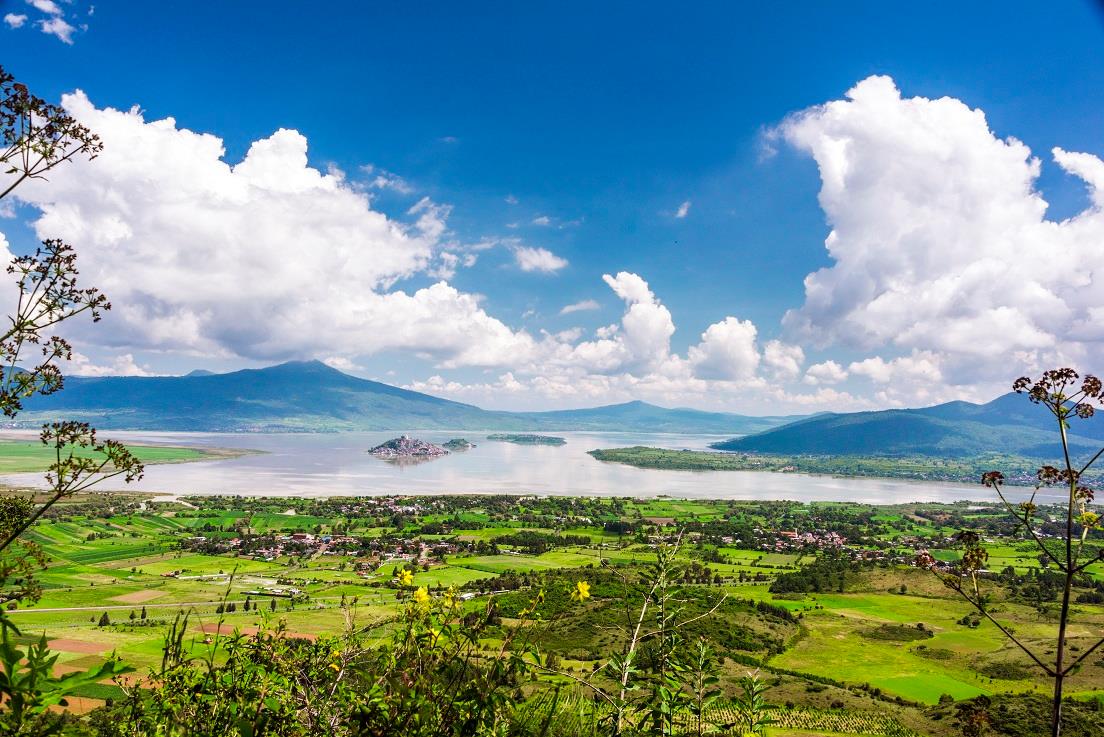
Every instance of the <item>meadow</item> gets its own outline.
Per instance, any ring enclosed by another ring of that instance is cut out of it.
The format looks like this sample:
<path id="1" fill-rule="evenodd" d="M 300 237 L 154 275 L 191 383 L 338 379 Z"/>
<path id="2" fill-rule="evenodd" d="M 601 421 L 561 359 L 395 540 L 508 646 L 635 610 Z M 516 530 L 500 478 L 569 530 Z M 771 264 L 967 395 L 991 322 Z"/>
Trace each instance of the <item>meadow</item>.
<path id="1" fill-rule="evenodd" d="M 33 526 L 26 537 L 49 556 L 38 603 L 11 613 L 27 639 L 44 633 L 60 656 L 58 671 L 87 667 L 115 652 L 135 668 L 138 680 L 161 660 L 166 623 L 183 613 L 189 614 L 189 648 L 207 647 L 214 633 L 282 625 L 293 635 L 310 637 L 341 632 L 351 624 L 383 631 L 404 603 L 397 573 L 409 569 L 413 586 L 458 592 L 472 611 L 494 596 L 506 613 L 541 589 L 548 592 L 548 624 L 537 642 L 578 673 L 589 672 L 621 645 L 608 629 L 623 604 L 610 575 L 643 570 L 654 560 L 656 545 L 679 536 L 682 583 L 689 602 L 723 601 L 712 622 L 692 631 L 715 644 L 724 661 L 722 683 L 730 695 L 740 675 L 757 668 L 769 681 L 768 699 L 780 716 L 770 735 L 952 735 L 948 708 L 963 699 L 1045 693 L 1046 683 L 995 627 L 971 617 L 971 610 L 928 573 L 910 565 L 915 547 L 930 547 L 947 560 L 959 555 L 947 534 L 959 523 L 978 520 L 977 510 L 960 505 L 903 505 L 891 508 L 860 505 L 610 499 L 569 500 L 528 497 L 459 497 L 309 500 L 294 499 L 197 498 L 169 501 L 137 496 L 88 496 L 71 499 Z M 1025 640 L 1043 646 L 1054 625 L 1054 607 L 1011 594 L 994 581 L 996 609 Z M 777 585 L 842 552 L 824 544 L 828 530 L 844 536 L 851 562 L 839 578 L 799 592 Z M 992 566 L 1029 578 L 1039 575 L 1040 562 L 1010 528 L 990 540 Z M 1104 659 L 1095 659 L 1073 677 L 1069 687 L 1085 704 L 1104 700 Z M 1072 638 L 1081 647 L 1104 628 L 1104 605 L 1079 603 Z M 579 610 L 557 611 L 557 593 L 577 580 L 593 582 L 594 602 Z M 83 689 L 81 705 L 89 709 L 118 692 L 109 681 Z M 536 700 L 545 692 L 539 682 L 531 689 Z"/>

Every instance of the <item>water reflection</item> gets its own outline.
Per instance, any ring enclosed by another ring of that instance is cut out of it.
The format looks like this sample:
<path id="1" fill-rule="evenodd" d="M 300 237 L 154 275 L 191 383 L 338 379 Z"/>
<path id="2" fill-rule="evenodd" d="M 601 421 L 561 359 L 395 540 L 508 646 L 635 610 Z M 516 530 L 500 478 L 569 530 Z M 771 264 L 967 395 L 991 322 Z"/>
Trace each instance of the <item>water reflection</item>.
<path id="1" fill-rule="evenodd" d="M 683 498 L 841 500 L 874 503 L 920 501 L 991 500 L 991 493 L 980 485 L 953 484 L 760 472 L 669 471 L 638 468 L 596 461 L 585 453 L 589 449 L 645 445 L 677 449 L 705 449 L 721 436 L 630 433 L 556 433 L 568 439 L 564 446 L 523 445 L 486 440 L 487 433 L 408 431 L 408 435 L 436 444 L 462 437 L 477 445 L 469 450 L 414 464 L 385 462 L 366 451 L 400 434 L 393 432 L 318 434 L 103 433 L 123 441 L 249 449 L 263 452 L 226 460 L 148 466 L 144 480 L 128 488 L 175 494 L 229 494 L 294 496 L 479 493 L 650 497 L 664 495 Z M 41 477 L 35 473 L 1 477 L 3 484 L 41 485 Z"/>

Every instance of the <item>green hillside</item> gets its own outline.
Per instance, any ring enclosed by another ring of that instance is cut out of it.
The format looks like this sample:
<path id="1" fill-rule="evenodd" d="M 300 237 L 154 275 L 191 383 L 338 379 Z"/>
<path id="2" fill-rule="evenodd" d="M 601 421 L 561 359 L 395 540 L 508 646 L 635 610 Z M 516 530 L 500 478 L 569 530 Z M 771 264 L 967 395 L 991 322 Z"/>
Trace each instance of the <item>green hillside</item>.
<path id="1" fill-rule="evenodd" d="M 1023 396 L 1010 393 L 985 404 L 953 402 L 926 408 L 818 415 L 752 435 L 713 444 L 720 450 L 794 455 L 799 454 L 887 456 L 931 456 L 957 458 L 996 453 L 1028 457 L 1050 457 L 1060 450 L 1055 421 L 1044 408 L 1032 404 Z M 1104 421 L 1076 420 L 1072 428 L 1071 442 L 1077 452 L 1094 452 L 1104 436 Z"/>

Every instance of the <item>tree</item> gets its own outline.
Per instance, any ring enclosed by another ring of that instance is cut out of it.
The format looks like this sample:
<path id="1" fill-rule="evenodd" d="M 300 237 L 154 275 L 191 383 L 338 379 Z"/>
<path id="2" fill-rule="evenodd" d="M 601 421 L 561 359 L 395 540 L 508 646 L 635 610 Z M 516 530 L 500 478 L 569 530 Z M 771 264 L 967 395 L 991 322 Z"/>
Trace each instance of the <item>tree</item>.
<path id="1" fill-rule="evenodd" d="M 140 617 L 143 621 L 147 619 L 147 611 L 145 606 L 143 606 L 141 610 Z"/>
<path id="2" fill-rule="evenodd" d="M 277 604 L 275 598 L 271 598 L 273 599 L 270 599 L 270 611 L 274 613 L 277 609 Z"/>
<path id="3" fill-rule="evenodd" d="M 127 671 L 114 657 L 95 668 L 58 677 L 52 674 L 57 655 L 50 652 L 45 638 L 23 651 L 14 643 L 20 632 L 6 611 L 39 598 L 41 590 L 35 575 L 45 564 L 45 554 L 23 534 L 57 502 L 109 478 L 120 477 L 128 483 L 141 477 L 142 465 L 124 446 L 114 441 L 101 441 L 88 423 L 55 422 L 43 427 L 39 440 L 52 451 L 53 460 L 46 473 L 47 490 L 41 503 L 17 496 L 0 496 L 0 666 L 9 676 L 0 680 L 0 700 L 7 706 L 0 714 L 0 732 L 7 734 L 46 734 L 58 727 L 57 717 L 48 711 L 76 687 Z M 0 413 L 10 419 L 16 417 L 27 399 L 60 391 L 65 381 L 57 363 L 72 358 L 70 344 L 55 332 L 59 324 L 85 313 L 96 323 L 111 305 L 97 289 L 78 286 L 75 249 L 58 239 L 47 239 L 32 253 L 16 257 L 7 268 L 16 288 L 15 311 L 0 330 Z M 37 97 L 0 66 L 0 200 L 28 179 L 42 179 L 49 170 L 79 156 L 94 158 L 103 147 L 98 137 L 64 110 Z"/>
<path id="4" fill-rule="evenodd" d="M 977 530 L 962 530 L 957 536 L 964 549 L 961 561 L 954 567 L 943 570 L 930 554 L 922 552 L 917 563 L 935 573 L 947 587 L 955 591 L 995 625 L 1052 680 L 1051 736 L 1058 737 L 1061 731 L 1063 691 L 1065 680 L 1104 643 L 1104 637 L 1075 655 L 1067 640 L 1072 590 L 1076 579 L 1092 565 L 1104 559 L 1104 547 L 1087 554 L 1084 546 L 1089 537 L 1102 529 L 1100 514 L 1093 510 L 1094 490 L 1081 482 L 1085 474 L 1104 453 L 1103 447 L 1083 463 L 1075 463 L 1068 436 L 1072 421 L 1087 421 L 1096 414 L 1092 403 L 1104 403 L 1104 384 L 1092 374 L 1082 378 L 1072 368 L 1047 370 L 1037 382 L 1023 376 L 1014 382 L 1013 391 L 1025 395 L 1031 403 L 1044 407 L 1052 416 L 1061 442 L 1062 458 L 1059 467 L 1045 465 L 1038 469 L 1035 492 L 1026 500 L 1013 506 L 1002 490 L 1004 476 L 999 470 L 983 473 L 982 483 L 995 491 L 1009 513 L 1039 550 L 1041 563 L 1058 571 L 1061 590 L 1061 601 L 1058 617 L 1053 660 L 1029 646 L 1006 625 L 994 617 L 988 606 L 991 597 L 982 591 L 981 580 L 988 556 Z M 1057 544 L 1049 544 L 1040 531 L 1042 521 L 1035 501 L 1038 491 L 1045 487 L 1058 487 L 1065 491 Z"/>
<path id="5" fill-rule="evenodd" d="M 110 626 L 111 622 L 109 614 L 105 611 L 101 616 L 98 621 L 97 626 L 102 627 Z"/>

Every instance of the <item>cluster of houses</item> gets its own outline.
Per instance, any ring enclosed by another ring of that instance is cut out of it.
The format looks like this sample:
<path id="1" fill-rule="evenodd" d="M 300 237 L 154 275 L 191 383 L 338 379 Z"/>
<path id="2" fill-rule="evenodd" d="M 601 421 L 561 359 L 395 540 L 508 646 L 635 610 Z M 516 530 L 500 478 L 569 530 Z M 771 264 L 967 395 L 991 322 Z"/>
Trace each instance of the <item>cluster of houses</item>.
<path id="1" fill-rule="evenodd" d="M 386 537 L 378 538 L 364 538 L 346 535 L 320 535 L 298 532 L 289 534 L 267 535 L 246 535 L 230 538 L 208 538 L 201 536 L 189 538 L 186 542 L 189 548 L 209 554 L 232 553 L 259 561 L 272 562 L 279 558 L 290 556 L 305 558 L 327 555 L 355 555 L 354 565 L 357 572 L 364 575 L 387 563 L 425 565 L 460 551 L 461 546 L 453 542 Z"/>
<path id="2" fill-rule="evenodd" d="M 788 531 L 784 530 L 773 533 L 774 540 L 767 539 L 760 543 L 759 549 L 768 550 L 775 552 L 809 552 L 814 550 L 837 549 L 843 548 L 847 541 L 835 531 L 816 531 L 798 532 L 794 530 Z"/>

